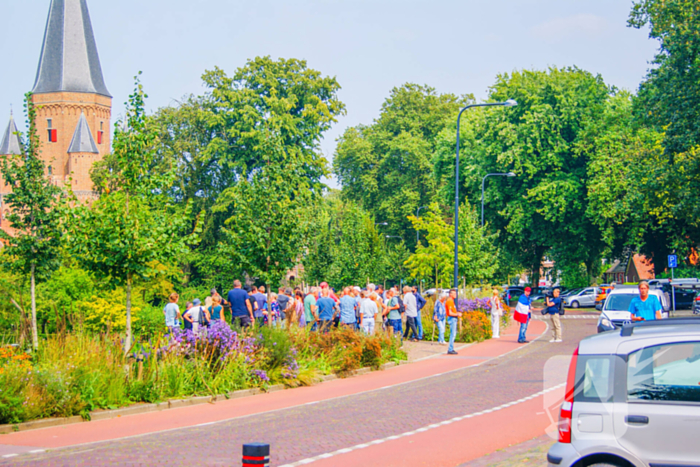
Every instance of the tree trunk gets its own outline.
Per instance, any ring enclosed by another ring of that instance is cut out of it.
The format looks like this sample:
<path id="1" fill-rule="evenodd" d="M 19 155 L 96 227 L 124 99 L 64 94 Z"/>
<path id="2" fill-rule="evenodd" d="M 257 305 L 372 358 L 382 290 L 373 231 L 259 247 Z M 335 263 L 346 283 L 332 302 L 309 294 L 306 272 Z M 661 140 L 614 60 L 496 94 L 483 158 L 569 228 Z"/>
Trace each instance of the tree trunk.
<path id="1" fill-rule="evenodd" d="M 30 285 L 31 305 L 32 317 L 32 341 L 34 350 L 38 350 L 38 339 L 37 318 L 36 307 L 35 284 L 35 264 L 33 263 L 31 264 Z"/>
<path id="2" fill-rule="evenodd" d="M 131 349 L 132 343 L 132 337 L 131 314 L 131 301 L 132 281 L 132 277 L 130 273 L 127 277 L 126 292 L 126 336 L 124 346 L 124 350 L 125 354 Z"/>

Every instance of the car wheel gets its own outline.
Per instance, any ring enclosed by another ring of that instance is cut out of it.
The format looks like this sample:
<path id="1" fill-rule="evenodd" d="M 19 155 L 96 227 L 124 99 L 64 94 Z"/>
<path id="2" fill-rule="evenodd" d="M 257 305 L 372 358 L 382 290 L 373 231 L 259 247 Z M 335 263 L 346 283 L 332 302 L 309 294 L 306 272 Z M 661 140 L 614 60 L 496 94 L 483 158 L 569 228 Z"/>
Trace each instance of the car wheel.
<path id="1" fill-rule="evenodd" d="M 579 308 L 579 302 L 577 301 L 572 301 L 571 303 L 571 307 L 575 309 L 578 308 Z"/>

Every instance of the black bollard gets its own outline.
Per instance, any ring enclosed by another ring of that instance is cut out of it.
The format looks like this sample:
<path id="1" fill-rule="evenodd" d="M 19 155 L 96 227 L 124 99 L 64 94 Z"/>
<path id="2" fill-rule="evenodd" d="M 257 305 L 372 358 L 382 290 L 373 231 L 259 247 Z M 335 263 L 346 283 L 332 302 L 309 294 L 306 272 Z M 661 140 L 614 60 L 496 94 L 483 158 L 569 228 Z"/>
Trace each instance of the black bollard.
<path id="1" fill-rule="evenodd" d="M 270 448 L 270 444 L 260 443 L 249 443 L 243 445 L 242 467 L 257 467 L 267 465 L 269 464 Z"/>

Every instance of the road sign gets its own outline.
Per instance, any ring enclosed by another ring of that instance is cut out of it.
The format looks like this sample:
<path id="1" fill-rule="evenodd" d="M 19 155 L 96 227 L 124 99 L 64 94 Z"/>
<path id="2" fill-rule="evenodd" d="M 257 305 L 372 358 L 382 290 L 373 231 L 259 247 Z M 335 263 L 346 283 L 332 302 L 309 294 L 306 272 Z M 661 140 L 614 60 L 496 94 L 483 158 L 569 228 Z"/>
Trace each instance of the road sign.
<path id="1" fill-rule="evenodd" d="M 668 255 L 668 267 L 671 268 L 677 268 L 677 255 Z"/>

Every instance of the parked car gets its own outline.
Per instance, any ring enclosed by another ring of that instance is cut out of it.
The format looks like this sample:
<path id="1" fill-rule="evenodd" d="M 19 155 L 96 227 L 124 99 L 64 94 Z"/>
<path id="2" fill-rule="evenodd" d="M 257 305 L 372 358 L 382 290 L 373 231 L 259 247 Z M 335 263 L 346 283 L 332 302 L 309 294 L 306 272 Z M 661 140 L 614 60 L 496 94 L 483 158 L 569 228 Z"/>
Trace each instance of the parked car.
<path id="1" fill-rule="evenodd" d="M 573 308 L 586 307 L 593 307 L 595 304 L 595 300 L 598 293 L 598 288 L 594 287 L 588 287 L 581 289 L 576 293 L 568 294 L 564 299 L 564 306 Z"/>
<path id="2" fill-rule="evenodd" d="M 600 288 L 601 292 L 596 296 L 595 302 L 595 306 L 596 310 L 601 310 L 604 302 L 612 288 L 611 286 L 600 286 Z"/>
<path id="3" fill-rule="evenodd" d="M 510 307 L 514 307 L 516 305 L 517 301 L 524 292 L 524 287 L 518 286 L 509 286 L 503 295 L 503 300 L 506 305 Z"/>
<path id="4" fill-rule="evenodd" d="M 558 442 L 549 449 L 547 459 L 549 467 L 615 467 L 686 466 L 697 465 L 700 458 L 700 445 L 696 442 L 700 421 L 700 318 L 672 318 L 665 320 L 645 321 L 624 326 L 619 332 L 609 332 L 590 336 L 582 340 L 574 353 L 570 364 L 564 401 L 561 407 L 558 428 Z M 606 303 L 615 296 L 611 293 Z"/>
<path id="5" fill-rule="evenodd" d="M 632 299 L 639 296 L 639 291 L 637 286 L 618 286 L 611 291 L 604 303 L 602 311 L 598 321 L 597 332 L 603 332 L 621 328 L 623 325 L 631 323 L 631 314 L 628 310 Z M 667 310 L 668 303 L 666 298 L 661 289 L 650 289 L 649 294 L 657 297 L 663 309 Z M 664 310 L 663 317 L 668 317 L 668 312 Z"/>
<path id="6" fill-rule="evenodd" d="M 693 308 L 698 287 L 700 287 L 700 283 L 697 278 L 680 278 L 671 280 L 665 279 L 657 279 L 649 281 L 650 288 L 660 288 L 668 298 L 669 309 L 673 308 L 674 298 L 671 283 L 675 286 L 675 309 Z"/>

